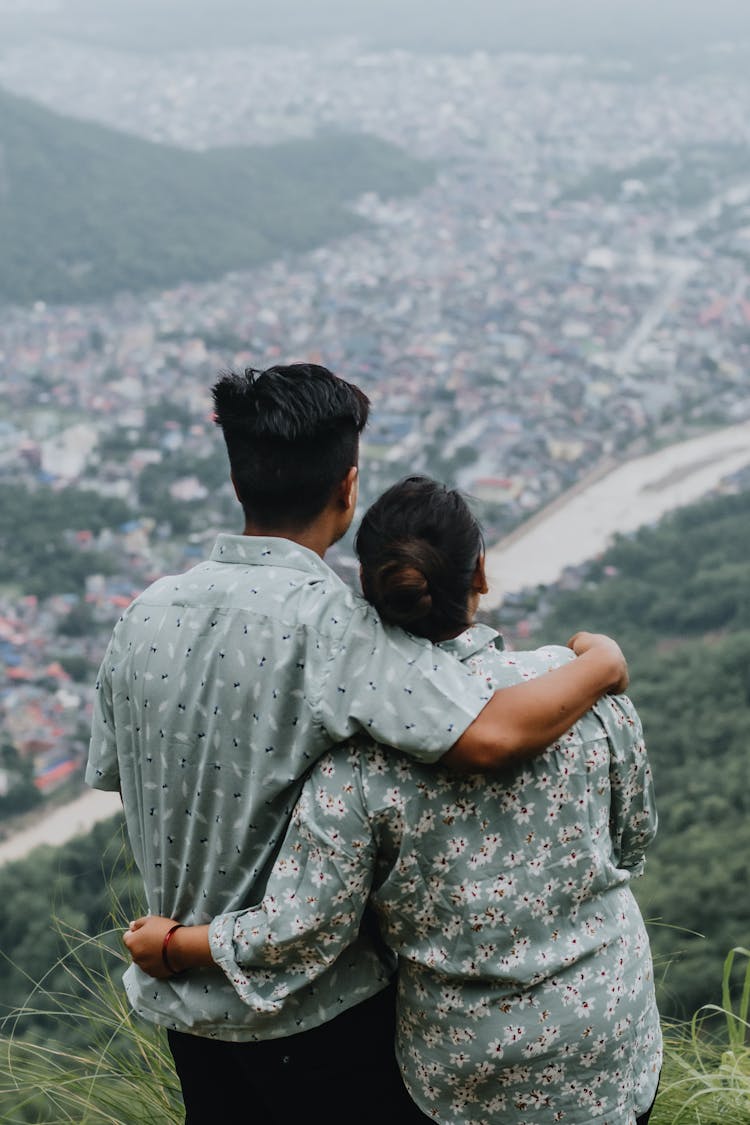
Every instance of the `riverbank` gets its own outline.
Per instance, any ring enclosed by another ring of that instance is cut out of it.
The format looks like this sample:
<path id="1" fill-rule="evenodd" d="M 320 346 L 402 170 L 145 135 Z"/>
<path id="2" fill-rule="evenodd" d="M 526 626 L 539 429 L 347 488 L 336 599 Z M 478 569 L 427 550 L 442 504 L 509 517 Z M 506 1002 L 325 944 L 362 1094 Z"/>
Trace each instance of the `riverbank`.
<path id="1" fill-rule="evenodd" d="M 567 567 L 579 565 L 603 552 L 617 533 L 629 533 L 646 524 L 654 523 L 671 510 L 699 500 L 728 476 L 750 464 L 750 421 L 707 433 L 620 464 L 606 463 L 487 551 L 486 568 L 490 591 L 483 601 L 483 608 L 498 608 L 505 594 L 556 582 Z"/>
<path id="2" fill-rule="evenodd" d="M 88 833 L 95 824 L 116 814 L 121 810 L 120 796 L 116 793 L 90 790 L 74 800 L 43 815 L 33 824 L 20 830 L 0 843 L 0 867 L 25 857 L 35 848 L 42 845 L 59 846 L 76 836 Z"/>

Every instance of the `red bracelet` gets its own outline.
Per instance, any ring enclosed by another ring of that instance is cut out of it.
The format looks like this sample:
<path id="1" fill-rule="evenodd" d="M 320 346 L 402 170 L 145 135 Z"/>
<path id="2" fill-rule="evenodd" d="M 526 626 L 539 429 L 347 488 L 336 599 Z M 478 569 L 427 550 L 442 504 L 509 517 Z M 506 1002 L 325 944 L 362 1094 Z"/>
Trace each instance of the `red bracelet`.
<path id="1" fill-rule="evenodd" d="M 176 930 L 184 926 L 180 923 L 175 923 L 164 935 L 162 946 L 162 961 L 168 973 L 172 976 L 181 975 L 173 969 L 168 960 L 168 946 L 171 939 Z"/>

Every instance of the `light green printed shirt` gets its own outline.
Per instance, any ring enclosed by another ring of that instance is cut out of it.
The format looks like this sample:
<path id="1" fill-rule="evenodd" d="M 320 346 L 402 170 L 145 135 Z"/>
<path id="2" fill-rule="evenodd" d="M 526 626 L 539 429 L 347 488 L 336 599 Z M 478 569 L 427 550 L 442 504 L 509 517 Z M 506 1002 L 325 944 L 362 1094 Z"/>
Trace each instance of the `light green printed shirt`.
<path id="1" fill-rule="evenodd" d="M 426 1115 L 446 1125 L 632 1125 L 654 1098 L 661 1062 L 661 1039 L 648 938 L 629 885 L 657 828 L 653 788 L 640 722 L 630 700 L 622 696 L 605 698 L 542 756 L 505 774 L 461 776 L 439 768 L 427 768 L 364 738 L 324 756 L 308 779 L 260 907 L 214 919 L 209 930 L 213 954 L 248 1005 L 259 1011 L 281 1010 L 348 947 L 369 897 L 379 916 L 383 936 L 399 958 L 398 1058 L 410 1093 Z M 479 625 L 443 647 L 458 656 L 490 690 L 536 676 L 573 657 L 569 650 L 553 647 L 518 654 L 499 650 L 494 631 Z"/>
<path id="2" fill-rule="evenodd" d="M 353 594 L 318 555 L 286 539 L 220 535 L 209 559 L 184 574 L 160 579 L 135 600 L 116 625 L 99 673 L 86 781 L 96 789 L 121 790 L 129 839 L 144 882 L 148 911 L 190 923 L 206 923 L 216 915 L 245 908 L 262 899 L 265 881 L 306 775 L 318 758 L 338 742 L 363 729 L 423 761 L 432 763 L 451 747 L 484 706 L 491 692 L 451 656 L 382 623 L 369 605 Z M 132 1008 L 149 1021 L 178 1030 L 225 1039 L 245 1040 L 283 1036 L 317 1025 L 383 988 L 392 969 L 364 933 L 339 963 L 298 993 L 284 1011 L 269 1014 L 249 1009 L 220 969 L 196 970 L 180 978 L 157 982 L 133 965 L 124 976 Z"/>

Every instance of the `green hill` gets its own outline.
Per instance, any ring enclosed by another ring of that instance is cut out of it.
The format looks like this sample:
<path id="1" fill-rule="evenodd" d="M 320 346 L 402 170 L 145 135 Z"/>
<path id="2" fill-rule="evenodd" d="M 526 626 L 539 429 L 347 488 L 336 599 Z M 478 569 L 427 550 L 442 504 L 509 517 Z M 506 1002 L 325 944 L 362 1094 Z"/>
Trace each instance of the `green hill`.
<path id="1" fill-rule="evenodd" d="M 23 302 L 38 300 L 72 302 L 100 297 L 122 289 L 135 290 L 210 279 L 230 271 L 248 268 L 287 251 L 303 251 L 366 225 L 345 204 L 366 190 L 394 196 L 422 189 L 432 178 L 431 168 L 377 138 L 337 133 L 271 147 L 218 149 L 203 154 L 155 144 L 90 123 L 63 118 L 25 100 L 0 92 L 0 300 Z"/>
<path id="2" fill-rule="evenodd" d="M 662 979 L 661 1004 L 664 1013 L 686 1015 L 705 1002 L 718 1002 L 722 962 L 730 947 L 750 945 L 750 899 L 747 893 L 747 865 L 750 852 L 750 491 L 707 501 L 677 512 L 654 528 L 644 528 L 632 538 L 621 538 L 603 558 L 590 566 L 583 588 L 571 593 L 547 592 L 538 641 L 566 639 L 577 627 L 610 633 L 620 641 L 632 671 L 630 693 L 642 718 L 654 772 L 660 823 L 657 839 L 649 854 L 645 878 L 635 886 L 645 917 L 656 922 L 650 932 Z"/>

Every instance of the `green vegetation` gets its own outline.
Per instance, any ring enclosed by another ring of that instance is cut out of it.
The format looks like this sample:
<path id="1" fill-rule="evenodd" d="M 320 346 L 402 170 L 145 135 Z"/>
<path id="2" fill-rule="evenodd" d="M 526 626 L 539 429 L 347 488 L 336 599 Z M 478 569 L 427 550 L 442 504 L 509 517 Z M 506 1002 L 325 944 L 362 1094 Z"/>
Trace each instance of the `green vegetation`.
<path id="1" fill-rule="evenodd" d="M 29 859 L 0 867 L 0 900 L 5 904 L 0 916 L 0 1020 L 27 1004 L 32 982 L 40 982 L 44 992 L 77 997 L 84 995 L 74 985 L 62 960 L 68 944 L 65 934 L 98 935 L 112 926 L 113 902 L 131 917 L 137 906 L 140 882 L 129 855 L 118 820 L 97 825 L 91 833 L 59 848 L 41 847 Z M 53 1033 L 57 1020 L 52 1009 L 24 1016 L 24 1032 Z M 100 953 L 83 946 L 76 956 L 85 966 L 96 967 Z M 72 1046 L 84 1045 L 88 1040 L 84 1029 L 80 1037 L 67 1037 Z M 101 942 L 118 952 L 118 940 L 102 937 Z"/>
<path id="2" fill-rule="evenodd" d="M 145 516 L 151 517 L 159 523 L 168 522 L 173 535 L 183 536 L 204 525 L 207 509 L 215 519 L 224 518 L 238 522 L 237 503 L 228 477 L 226 452 L 218 446 L 210 456 L 196 458 L 182 451 L 167 452 L 159 463 L 145 466 L 138 478 L 138 510 Z M 209 493 L 208 499 L 196 506 L 174 498 L 169 491 L 172 485 L 182 477 L 195 477 Z"/>
<path id="3" fill-rule="evenodd" d="M 631 165 L 619 168 L 598 166 L 576 183 L 563 190 L 557 202 L 597 199 L 607 202 L 614 202 L 627 198 L 626 183 L 633 180 L 641 186 L 636 189 L 639 200 L 645 196 L 661 206 L 670 203 L 679 207 L 693 207 L 705 202 L 718 192 L 725 189 L 734 177 L 747 177 L 750 173 L 750 148 L 742 144 L 705 144 L 682 146 L 670 156 L 652 156 Z"/>
<path id="4" fill-rule="evenodd" d="M 122 500 L 104 497 L 96 492 L 69 487 L 56 491 L 44 487 L 34 491 L 20 484 L 0 485 L 0 551 L 3 557 L 2 582 L 17 584 L 27 593 L 45 597 L 52 591 L 63 593 L 81 593 L 86 577 L 93 573 L 112 573 L 115 568 L 115 560 L 103 552 L 81 548 L 74 540 L 74 532 L 87 530 L 95 534 L 132 518 L 132 512 Z"/>
<path id="5" fill-rule="evenodd" d="M 31 762 L 20 757 L 14 746 L 4 743 L 0 748 L 0 768 L 4 773 L 8 783 L 7 791 L 0 795 L 0 822 L 9 817 L 24 813 L 38 805 L 43 798 L 33 782 L 33 766 Z"/>
<path id="6" fill-rule="evenodd" d="M 665 1056 L 661 1085 L 651 1125 L 746 1125 L 750 1117 L 750 1051 L 748 1014 L 750 993 L 750 951 L 738 947 L 730 951 L 725 960 L 721 987 L 722 1005 L 709 1005 L 697 1011 L 688 1025 L 665 1025 Z M 746 960 L 744 977 L 737 990 L 732 989 L 732 972 L 738 955 Z"/>
<path id="7" fill-rule="evenodd" d="M 366 190 L 394 196 L 423 188 L 433 176 L 429 167 L 377 138 L 329 132 L 316 138 L 255 149 L 224 148 L 201 154 L 155 144 L 90 123 L 63 118 L 22 99 L 0 92 L 0 299 L 23 302 L 39 299 L 70 302 L 98 298 L 122 289 L 136 290 L 209 279 L 230 271 L 249 268 L 288 251 L 303 251 L 366 225 L 345 204 Z"/>
<path id="8" fill-rule="evenodd" d="M 689 507 L 629 538 L 622 538 L 589 570 L 582 588 L 572 593 L 547 592 L 545 614 L 536 639 L 567 638 L 577 627 L 606 632 L 618 638 L 629 660 L 632 696 L 642 718 L 655 776 L 660 825 L 658 837 L 649 853 L 645 877 L 634 886 L 649 927 L 659 975 L 661 1012 L 684 1017 L 699 1006 L 717 999 L 715 991 L 726 949 L 747 945 L 750 932 L 750 900 L 747 894 L 747 860 L 750 850 L 750 491 Z"/>
<path id="9" fill-rule="evenodd" d="M 0 1025 L 0 1119 L 8 1125 L 74 1123 L 78 1125 L 177 1125 L 183 1118 L 178 1086 L 163 1032 L 132 1017 L 119 978 L 127 960 L 119 941 L 127 914 L 116 904 L 112 928 L 92 937 L 58 920 L 54 934 L 64 947 L 59 959 L 33 989 L 27 984 L 27 997 Z M 652 1125 L 746 1125 L 750 1108 L 750 1046 L 747 1040 L 750 993 L 750 963 L 737 989 L 732 987 L 734 959 L 750 957 L 748 950 L 735 948 L 726 958 L 721 989 L 722 1003 L 700 1011 L 686 1024 L 666 1024 L 664 1068 Z"/>

